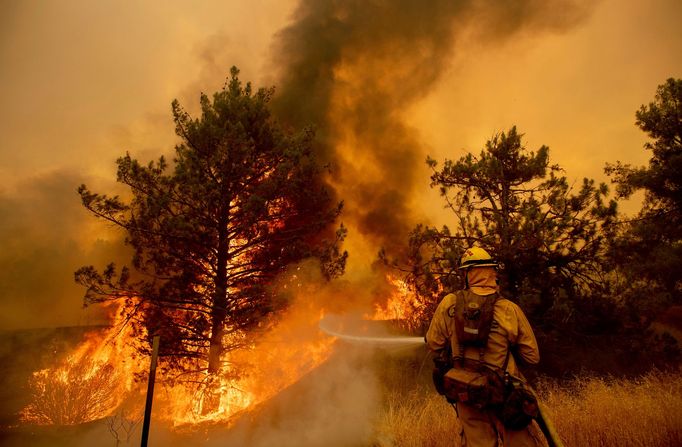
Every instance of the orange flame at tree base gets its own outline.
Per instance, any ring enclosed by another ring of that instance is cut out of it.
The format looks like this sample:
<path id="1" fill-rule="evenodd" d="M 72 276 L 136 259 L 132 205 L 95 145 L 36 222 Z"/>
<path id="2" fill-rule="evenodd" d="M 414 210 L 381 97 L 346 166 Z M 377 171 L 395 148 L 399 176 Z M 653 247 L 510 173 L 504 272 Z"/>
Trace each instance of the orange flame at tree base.
<path id="1" fill-rule="evenodd" d="M 153 418 L 177 429 L 191 430 L 201 424 L 230 424 L 239 416 L 273 397 L 325 362 L 331 356 L 335 339 L 320 332 L 319 323 L 324 314 L 322 302 L 338 301 L 338 289 L 323 290 L 316 279 L 300 279 L 294 274 L 285 279 L 281 287 L 297 297 L 277 319 L 265 324 L 260 334 L 251 334 L 237 343 L 244 347 L 225 354 L 222 359 L 224 366 L 218 375 L 199 373 L 173 381 L 168 377 L 158 376 Z M 72 425 L 109 417 L 121 413 L 122 406 L 127 407 L 126 414 L 141 412 L 145 386 L 144 379 L 149 366 L 149 358 L 139 355 L 139 349 L 146 339 L 146 334 L 134 334 L 131 326 L 123 323 L 130 309 L 122 308 L 117 311 L 117 320 L 110 329 L 92 333 L 59 365 L 35 372 L 30 382 L 34 400 L 20 413 L 24 423 Z M 418 312 L 420 304 L 402 279 L 386 276 L 384 303 L 376 305 L 373 313 L 364 318 L 375 320 L 408 320 Z"/>
<path id="2" fill-rule="evenodd" d="M 229 423 L 238 415 L 269 399 L 327 360 L 332 351 L 333 339 L 321 333 L 317 327 L 322 312 L 313 304 L 300 300 L 292 305 L 276 323 L 272 323 L 264 334 L 246 347 L 229 353 L 223 358 L 225 366 L 221 372 L 213 377 L 203 373 L 192 376 L 190 381 L 170 381 L 163 377 L 159 378 L 155 397 L 154 418 L 177 428 L 206 423 Z M 130 325 L 122 324 L 126 309 L 120 308 L 117 320 L 108 330 L 89 333 L 80 345 L 58 365 L 35 372 L 28 383 L 32 392 L 32 402 L 19 414 L 23 423 L 45 425 L 75 425 L 112 416 L 125 401 L 136 400 L 134 407 L 142 409 L 144 383 L 134 379 L 146 377 L 149 359 L 139 354 L 138 348 L 144 339 L 136 338 Z"/>

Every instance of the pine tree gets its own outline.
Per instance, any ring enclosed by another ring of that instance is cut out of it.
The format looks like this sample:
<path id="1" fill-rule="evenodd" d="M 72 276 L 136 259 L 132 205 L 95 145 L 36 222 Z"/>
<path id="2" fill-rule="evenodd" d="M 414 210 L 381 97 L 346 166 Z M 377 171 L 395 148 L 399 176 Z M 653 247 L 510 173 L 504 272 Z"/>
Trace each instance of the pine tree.
<path id="1" fill-rule="evenodd" d="M 682 303 L 682 297 L 679 267 L 682 260 L 682 79 L 670 79 L 658 87 L 654 101 L 641 107 L 636 113 L 636 125 L 653 140 L 645 144 L 645 149 L 652 152 L 648 167 L 635 167 L 619 162 L 607 165 L 606 172 L 613 177 L 619 197 L 626 198 L 638 190 L 643 190 L 645 194 L 642 208 L 636 217 L 625 223 L 621 237 L 614 241 L 612 255 L 613 259 L 627 272 L 630 282 L 647 280 L 643 293 L 650 297 L 649 302 L 659 301 L 657 307 L 672 302 Z M 653 299 L 658 294 L 659 300 Z"/>
<path id="2" fill-rule="evenodd" d="M 345 229 L 334 231 L 333 224 L 342 209 L 324 182 L 325 173 L 315 160 L 313 131 L 307 128 L 297 132 L 281 128 L 270 114 L 268 104 L 274 92 L 273 88 L 254 91 L 249 83 L 243 86 L 234 67 L 225 87 L 211 98 L 201 94 L 201 116 L 193 119 L 175 100 L 172 105 L 173 117 L 180 142 L 175 148 L 175 159 L 169 164 L 163 157 L 144 166 L 128 154 L 118 159 L 118 181 L 130 188 L 130 200 L 93 193 L 83 184 L 78 190 L 83 204 L 89 211 L 123 229 L 134 252 L 131 265 L 118 270 L 112 263 L 101 273 L 90 265 L 75 272 L 76 281 L 87 287 L 85 303 L 119 300 L 129 300 L 129 320 L 140 329 L 161 334 L 163 341 L 161 355 L 167 366 L 180 371 L 218 373 L 223 366 L 224 354 L 245 345 L 249 331 L 284 304 L 269 284 L 290 264 L 309 257 L 320 257 L 322 270 L 329 277 L 343 272 L 346 255 L 338 250 Z"/>
<path id="3" fill-rule="evenodd" d="M 593 287 L 599 287 L 603 270 L 600 263 L 604 242 L 604 232 L 616 214 L 616 203 L 604 200 L 608 192 L 606 185 L 586 179 L 577 187 L 570 185 L 559 166 L 550 164 L 548 147 L 542 146 L 535 152 L 526 150 L 522 142 L 522 135 L 513 127 L 507 132 L 501 132 L 488 141 L 478 156 L 468 154 L 455 161 L 446 160 L 438 171 L 436 161 L 430 158 L 426 161 L 432 169 L 431 186 L 438 188 L 452 214 L 454 225 L 437 228 L 418 226 L 412 233 L 410 243 L 409 281 L 425 302 L 432 305 L 425 307 L 427 315 L 439 294 L 462 286 L 456 270 L 463 250 L 475 244 L 486 249 L 502 263 L 502 293 L 514 300 L 524 299 L 536 314 L 544 314 L 550 310 L 568 313 L 561 307 L 567 304 L 558 297 L 577 296 Z"/>

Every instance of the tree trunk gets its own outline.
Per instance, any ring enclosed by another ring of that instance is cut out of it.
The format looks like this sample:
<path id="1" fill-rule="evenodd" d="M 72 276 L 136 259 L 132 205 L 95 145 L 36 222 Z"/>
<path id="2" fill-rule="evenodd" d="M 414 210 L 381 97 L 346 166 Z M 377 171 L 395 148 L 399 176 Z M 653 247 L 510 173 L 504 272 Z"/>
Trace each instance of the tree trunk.
<path id="1" fill-rule="evenodd" d="M 222 340 L 224 333 L 223 329 L 226 317 L 226 297 L 225 288 L 216 288 L 212 312 L 212 321 L 209 352 L 208 357 L 208 374 L 217 374 L 220 370 L 221 362 L 221 358 L 223 351 L 223 344 Z"/>
<path id="2" fill-rule="evenodd" d="M 217 266 L 215 280 L 215 288 L 211 312 L 211 329 L 208 358 L 208 375 L 202 408 L 202 413 L 206 414 L 218 410 L 220 401 L 218 374 L 221 368 L 221 359 L 224 349 L 223 343 L 224 327 L 227 316 L 227 270 L 229 243 L 227 236 L 227 217 L 220 219 L 218 233 L 218 245 Z"/>

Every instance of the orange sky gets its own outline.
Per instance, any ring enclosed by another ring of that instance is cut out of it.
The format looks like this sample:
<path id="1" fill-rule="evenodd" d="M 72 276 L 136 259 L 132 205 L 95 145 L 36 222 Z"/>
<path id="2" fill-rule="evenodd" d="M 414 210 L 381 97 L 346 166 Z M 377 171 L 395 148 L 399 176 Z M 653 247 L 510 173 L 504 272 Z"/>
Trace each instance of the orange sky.
<path id="1" fill-rule="evenodd" d="M 297 2 L 276 0 L 224 1 L 146 1 L 133 3 L 73 1 L 5 2 L 0 23 L 0 233 L 0 246 L 6 247 L 0 259 L 0 328 L 85 323 L 89 317 L 80 311 L 82 290 L 73 284 L 71 274 L 79 265 L 106 258 L 106 242 L 101 231 L 80 208 L 75 189 L 82 182 L 107 188 L 115 174 L 114 159 L 128 149 L 144 160 L 170 150 L 174 139 L 169 103 L 177 97 L 191 109 L 200 91 L 212 92 L 220 88 L 231 64 L 242 68 L 242 78 L 259 85 L 275 83 L 270 49 L 278 30 L 288 24 Z M 481 40 L 475 25 L 462 34 L 446 70 L 432 90 L 402 113 L 404 121 L 416 129 L 426 152 L 438 159 L 458 157 L 468 150 L 478 151 L 493 133 L 517 125 L 530 149 L 548 144 L 553 162 L 563 165 L 569 178 L 593 177 L 604 181 L 603 164 L 618 159 L 627 163 L 644 164 L 649 156 L 642 148 L 646 136 L 634 126 L 634 110 L 653 99 L 656 87 L 669 77 L 682 78 L 682 3 L 677 0 L 635 1 L 602 0 L 579 23 L 559 31 L 523 32 L 503 41 Z M 440 201 L 428 187 L 428 173 L 424 167 L 423 195 L 413 202 L 427 220 L 443 220 Z M 13 278 L 34 277 L 26 272 L 39 263 L 52 286 L 20 286 L 12 284 Z M 47 304 L 56 309 L 45 316 L 41 311 Z"/>
<path id="2" fill-rule="evenodd" d="M 576 28 L 563 33 L 523 36 L 500 46 L 482 45 L 472 41 L 458 53 L 448 74 L 435 91 L 412 111 L 408 118 L 432 147 L 435 158 L 458 157 L 466 150 L 480 151 L 484 141 L 495 132 L 516 125 L 525 136 L 528 149 L 536 149 L 544 144 L 549 146 L 551 159 L 565 168 L 569 180 L 589 177 L 608 182 L 603 172 L 604 163 L 617 160 L 638 165 L 646 164 L 650 155 L 642 148 L 647 136 L 635 126 L 635 112 L 640 106 L 653 100 L 657 86 L 669 77 L 682 78 L 682 2 L 671 0 L 649 2 L 608 0 L 599 3 L 589 18 Z M 623 211 L 637 210 L 638 204 L 622 204 Z"/>

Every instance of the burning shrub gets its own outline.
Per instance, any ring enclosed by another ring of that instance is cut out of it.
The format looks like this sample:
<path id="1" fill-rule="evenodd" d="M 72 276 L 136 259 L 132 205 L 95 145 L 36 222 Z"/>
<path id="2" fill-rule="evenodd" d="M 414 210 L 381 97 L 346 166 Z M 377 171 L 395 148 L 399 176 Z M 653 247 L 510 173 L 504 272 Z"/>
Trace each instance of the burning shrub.
<path id="1" fill-rule="evenodd" d="M 27 422 L 43 425 L 53 424 L 62 425 L 74 425 L 87 422 L 105 417 L 117 406 L 119 398 L 118 392 L 120 381 L 118 373 L 111 364 L 101 361 L 92 360 L 85 356 L 78 359 L 70 358 L 57 368 L 40 370 L 34 373 L 29 383 L 32 395 L 32 402 L 21 412 L 22 419 Z"/>

